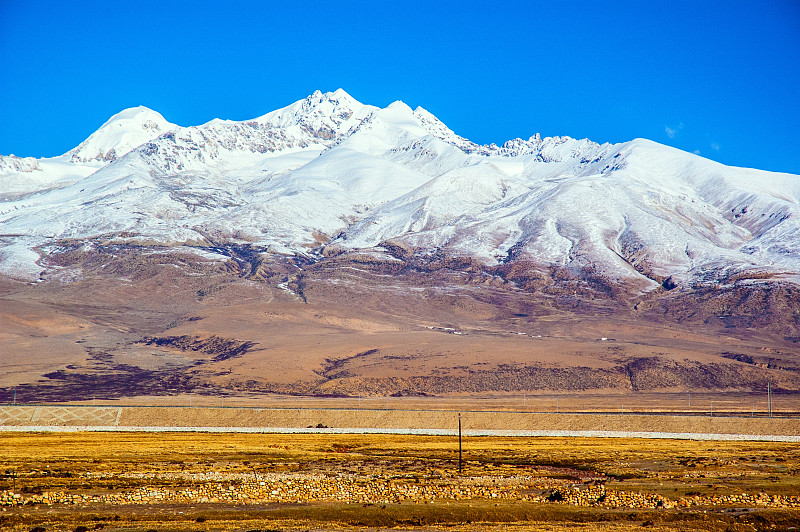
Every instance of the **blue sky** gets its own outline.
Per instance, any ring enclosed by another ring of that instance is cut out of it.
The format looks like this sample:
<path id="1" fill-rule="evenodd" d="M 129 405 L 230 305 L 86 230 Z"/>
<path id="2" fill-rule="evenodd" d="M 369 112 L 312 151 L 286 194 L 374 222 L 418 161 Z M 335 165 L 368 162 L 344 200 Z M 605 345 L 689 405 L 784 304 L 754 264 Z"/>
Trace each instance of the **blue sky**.
<path id="1" fill-rule="evenodd" d="M 665 1 L 431 2 L 322 2 L 162 1 L 113 2 L 0 0 L 0 153 L 28 156 L 55 156 L 77 145 L 114 113 L 135 105 L 149 106 L 179 125 L 197 125 L 216 117 L 237 120 L 253 118 L 307 96 L 316 89 L 327 91 L 342 87 L 361 102 L 384 106 L 397 99 L 427 108 L 458 133 L 479 143 L 500 142 L 516 137 L 565 135 L 613 143 L 644 136 L 727 164 L 800 174 L 800 4 L 797 0 L 702 2 Z"/>

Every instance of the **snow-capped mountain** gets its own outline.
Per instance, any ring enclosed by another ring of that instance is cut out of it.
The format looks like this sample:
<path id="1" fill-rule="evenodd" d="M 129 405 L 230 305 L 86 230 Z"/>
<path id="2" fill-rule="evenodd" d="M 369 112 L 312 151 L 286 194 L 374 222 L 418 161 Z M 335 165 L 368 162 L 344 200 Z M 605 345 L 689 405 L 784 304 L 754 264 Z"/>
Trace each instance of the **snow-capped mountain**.
<path id="1" fill-rule="evenodd" d="M 159 113 L 141 106 L 122 111 L 112 117 L 77 147 L 62 155 L 54 158 L 35 159 L 31 157 L 4 156 L 0 155 L 0 195 L 10 193 L 22 193 L 70 184 L 91 174 L 142 144 L 153 139 L 177 126 L 166 121 Z"/>
<path id="2" fill-rule="evenodd" d="M 144 143 L 151 140 L 168 131 L 177 128 L 176 124 L 169 123 L 158 112 L 141 106 L 134 108 L 126 109 L 112 117 L 95 132 L 77 147 L 68 153 L 71 162 L 86 163 L 95 161 L 102 162 L 112 162 Z"/>
<path id="3" fill-rule="evenodd" d="M 347 249 L 400 245 L 416 255 L 434 251 L 473 258 L 488 265 L 521 260 L 576 269 L 588 268 L 614 279 L 634 280 L 644 289 L 670 277 L 677 283 L 724 276 L 731 271 L 752 270 L 765 274 L 796 276 L 800 271 L 800 228 L 797 223 L 800 176 L 729 167 L 643 139 L 612 145 L 565 137 L 514 139 L 502 145 L 479 145 L 457 135 L 428 111 L 396 102 L 384 108 L 361 104 L 341 89 L 331 93 L 317 92 L 301 101 L 246 122 L 215 120 L 200 126 L 178 127 L 147 108 L 128 109 L 113 117 L 83 143 L 60 158 L 38 160 L 12 156 L 0 157 L 0 214 L 0 270 L 17 277 L 38 275 L 35 248 L 57 239 L 88 239 L 197 246 L 228 242 L 249 243 L 274 252 L 313 254 L 326 245 Z"/>

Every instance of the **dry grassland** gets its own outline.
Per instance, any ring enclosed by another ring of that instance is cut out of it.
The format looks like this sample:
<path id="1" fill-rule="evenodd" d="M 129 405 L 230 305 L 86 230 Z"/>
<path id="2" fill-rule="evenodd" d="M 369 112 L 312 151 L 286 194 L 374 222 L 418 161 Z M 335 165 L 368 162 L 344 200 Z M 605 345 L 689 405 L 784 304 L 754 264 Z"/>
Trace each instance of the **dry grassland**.
<path id="1" fill-rule="evenodd" d="M 73 427 L 104 426 L 143 428 L 196 428 L 211 427 L 220 432 L 224 428 L 260 431 L 271 428 L 300 428 L 319 427 L 349 430 L 407 430 L 456 431 L 459 413 L 451 410 L 328 408 L 157 407 L 133 406 L 44 406 L 0 405 L 0 426 L 34 427 L 57 426 Z M 491 431 L 611 431 L 619 433 L 661 433 L 800 436 L 800 423 L 797 417 L 734 417 L 722 415 L 673 415 L 545 413 L 502 411 L 466 411 L 461 414 L 463 430 L 476 434 L 499 434 Z"/>
<path id="2" fill-rule="evenodd" d="M 311 427 L 321 424 L 327 427 L 402 429 L 406 428 L 435 429 L 456 429 L 457 415 L 454 411 L 323 409 L 266 409 L 262 410 L 226 409 L 185 409 L 137 408 L 123 413 L 119 424 L 138 426 L 170 425 L 187 426 Z M 554 430 L 573 431 L 584 430 L 684 432 L 700 433 L 800 435 L 800 423 L 797 419 L 712 417 L 698 416 L 662 416 L 587 414 L 546 414 L 511 412 L 467 412 L 462 415 L 463 430 Z"/>
<path id="3" fill-rule="evenodd" d="M 783 443 L 551 438 L 467 438 L 463 444 L 464 471 L 458 472 L 458 441 L 453 437 L 370 435 L 314 435 L 151 433 L 52 434 L 0 433 L 0 490 L 14 491 L 25 504 L 3 506 L 0 528 L 29 531 L 39 526 L 45 530 L 384 530 L 635 530 L 786 530 L 800 522 L 800 444 Z"/>

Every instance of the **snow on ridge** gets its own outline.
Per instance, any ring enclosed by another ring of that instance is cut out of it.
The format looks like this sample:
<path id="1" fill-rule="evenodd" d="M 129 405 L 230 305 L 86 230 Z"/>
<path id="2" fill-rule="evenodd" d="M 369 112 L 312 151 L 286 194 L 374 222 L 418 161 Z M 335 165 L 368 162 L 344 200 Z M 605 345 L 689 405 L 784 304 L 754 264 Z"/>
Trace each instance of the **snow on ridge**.
<path id="1" fill-rule="evenodd" d="M 538 132 L 526 140 L 520 138 L 510 139 L 500 146 L 494 144 L 480 145 L 456 134 L 430 112 L 421 107 L 417 107 L 413 113 L 430 134 L 460 149 L 466 153 L 487 156 L 515 157 L 525 155 L 533 155 L 543 162 L 560 162 L 568 158 L 596 158 L 610 149 L 611 145 L 607 144 L 600 145 L 587 139 L 578 140 L 567 136 L 542 138 Z"/>
<path id="2" fill-rule="evenodd" d="M 166 132 L 178 127 L 169 122 L 159 113 L 143 106 L 139 106 L 124 110 L 114 115 L 97 130 L 78 146 L 69 152 L 70 160 L 75 163 L 102 162 L 112 162 L 140 145 L 153 139 Z"/>
<path id="3" fill-rule="evenodd" d="M 38 163 L 38 160 L 32 157 L 19 157 L 12 154 L 5 156 L 0 154 L 0 174 L 9 174 L 14 173 L 40 171 L 41 169 Z"/>
<path id="4" fill-rule="evenodd" d="M 200 126 L 178 127 L 144 106 L 117 113 L 76 149 L 57 159 L 0 157 L 0 215 L 2 233 L 38 238 L 86 238 L 119 233 L 159 242 L 199 242 L 210 236 L 217 240 L 264 244 L 287 253 L 308 251 L 328 239 L 345 248 L 372 248 L 390 239 L 422 251 L 441 250 L 494 264 L 521 259 L 578 268 L 590 266 L 614 278 L 636 278 L 651 286 L 667 275 L 688 281 L 725 266 L 800 273 L 800 177 L 729 167 L 644 139 L 613 145 L 564 137 L 513 139 L 501 145 L 478 145 L 458 135 L 421 106 L 413 110 L 399 100 L 384 108 L 362 104 L 341 90 L 320 92 L 250 121 L 213 120 Z M 26 270 L 19 265 L 34 255 L 21 253 L 22 243 L 0 245 L 0 271 Z"/>
<path id="5" fill-rule="evenodd" d="M 327 94 L 317 90 L 313 94 L 286 107 L 273 111 L 252 121 L 271 127 L 286 128 L 296 127 L 317 138 L 329 141 L 348 131 L 371 112 L 378 108 L 360 103 L 342 89 Z"/>

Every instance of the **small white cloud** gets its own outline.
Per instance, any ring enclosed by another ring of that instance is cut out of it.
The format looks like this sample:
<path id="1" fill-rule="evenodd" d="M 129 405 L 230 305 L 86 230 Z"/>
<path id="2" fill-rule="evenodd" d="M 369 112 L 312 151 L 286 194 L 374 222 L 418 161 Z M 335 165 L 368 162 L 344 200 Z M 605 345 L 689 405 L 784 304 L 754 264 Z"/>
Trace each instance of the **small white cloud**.
<path id="1" fill-rule="evenodd" d="M 701 153 L 702 152 L 698 149 L 695 149 L 693 153 L 697 155 L 700 155 Z"/>
<path id="2" fill-rule="evenodd" d="M 683 129 L 683 122 L 679 123 L 677 127 L 673 128 L 669 127 L 670 126 L 665 126 L 665 132 L 667 136 L 671 139 L 675 138 L 678 133 Z"/>
<path id="3" fill-rule="evenodd" d="M 712 142 L 710 145 L 710 146 L 712 150 L 717 152 L 720 151 L 720 145 L 716 142 Z"/>

